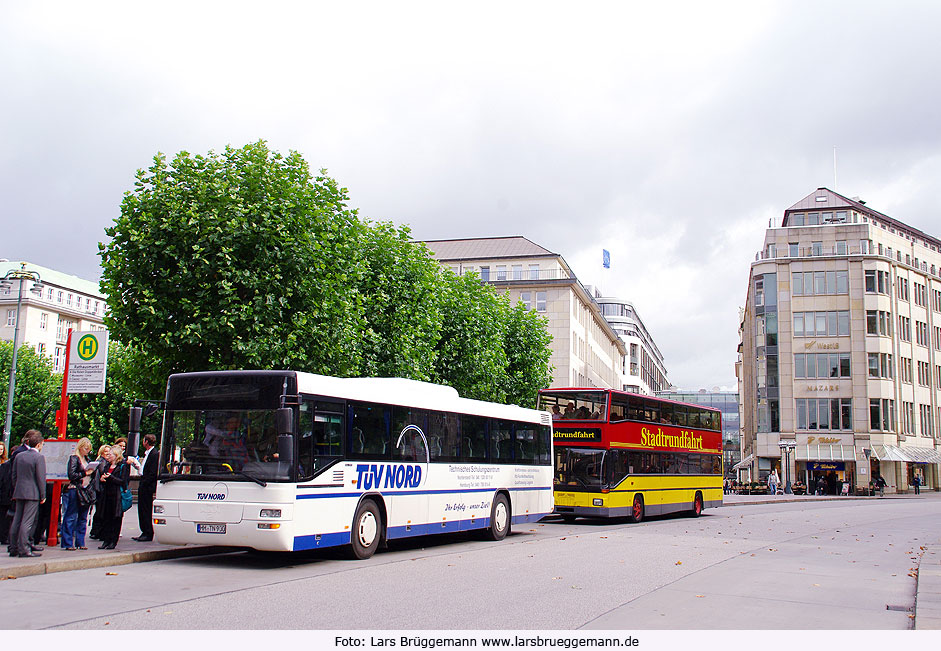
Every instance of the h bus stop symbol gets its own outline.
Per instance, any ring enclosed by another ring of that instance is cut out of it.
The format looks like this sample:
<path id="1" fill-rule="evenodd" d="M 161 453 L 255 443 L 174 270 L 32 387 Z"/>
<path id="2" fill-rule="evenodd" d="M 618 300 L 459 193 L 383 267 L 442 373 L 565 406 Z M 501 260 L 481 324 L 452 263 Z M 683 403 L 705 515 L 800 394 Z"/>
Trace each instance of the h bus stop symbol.
<path id="1" fill-rule="evenodd" d="M 96 356 L 99 346 L 97 338 L 91 334 L 85 334 L 79 341 L 77 345 L 77 353 L 82 360 L 91 360 Z"/>

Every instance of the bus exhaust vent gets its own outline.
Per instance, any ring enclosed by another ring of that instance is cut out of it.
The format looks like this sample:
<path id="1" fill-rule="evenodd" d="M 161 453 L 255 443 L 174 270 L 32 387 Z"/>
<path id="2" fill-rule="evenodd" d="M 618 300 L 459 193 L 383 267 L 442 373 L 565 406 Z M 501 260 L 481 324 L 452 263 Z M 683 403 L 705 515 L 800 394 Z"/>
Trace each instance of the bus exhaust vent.
<path id="1" fill-rule="evenodd" d="M 552 423 L 551 416 L 548 414 L 543 413 L 542 415 L 541 413 L 541 423 L 544 425 L 551 425 Z"/>
<path id="2" fill-rule="evenodd" d="M 342 484 L 344 479 L 344 474 L 342 469 L 338 470 L 333 470 L 333 482 Z"/>

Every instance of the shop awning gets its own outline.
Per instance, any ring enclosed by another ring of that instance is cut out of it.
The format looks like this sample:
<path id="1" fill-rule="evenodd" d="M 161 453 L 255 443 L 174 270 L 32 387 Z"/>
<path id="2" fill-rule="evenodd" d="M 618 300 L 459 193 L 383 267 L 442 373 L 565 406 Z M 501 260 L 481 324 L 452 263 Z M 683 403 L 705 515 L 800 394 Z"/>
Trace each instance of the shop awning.
<path id="1" fill-rule="evenodd" d="M 902 447 L 887 445 L 874 445 L 872 449 L 872 455 L 877 459 L 881 461 L 905 462 L 914 463 L 941 463 L 941 453 L 932 448 L 908 447 Z"/>
<path id="2" fill-rule="evenodd" d="M 739 470 L 748 466 L 753 462 L 754 458 L 754 454 L 750 454 L 743 459 L 732 467 L 732 470 L 735 471 Z"/>
<path id="3" fill-rule="evenodd" d="M 801 461 L 847 461 L 851 462 L 856 461 L 855 450 L 853 446 L 840 445 L 799 445 L 796 449 L 796 460 Z"/>

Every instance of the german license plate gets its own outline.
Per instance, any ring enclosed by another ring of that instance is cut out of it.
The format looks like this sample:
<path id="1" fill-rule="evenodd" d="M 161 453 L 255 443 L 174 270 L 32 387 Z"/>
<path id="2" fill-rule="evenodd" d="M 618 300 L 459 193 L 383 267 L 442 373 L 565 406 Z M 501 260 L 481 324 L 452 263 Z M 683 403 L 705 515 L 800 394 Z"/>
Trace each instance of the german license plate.
<path id="1" fill-rule="evenodd" d="M 197 532 L 201 533 L 222 534 L 226 534 L 226 524 L 204 523 L 197 523 Z"/>

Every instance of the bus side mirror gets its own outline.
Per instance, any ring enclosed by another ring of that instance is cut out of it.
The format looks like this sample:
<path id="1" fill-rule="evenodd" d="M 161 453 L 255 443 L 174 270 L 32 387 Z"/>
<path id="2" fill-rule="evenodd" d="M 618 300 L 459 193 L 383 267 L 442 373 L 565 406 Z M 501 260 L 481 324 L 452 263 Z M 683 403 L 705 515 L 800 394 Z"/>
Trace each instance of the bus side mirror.
<path id="1" fill-rule="evenodd" d="M 290 408 L 281 408 L 276 411 L 276 424 L 278 435 L 278 449 L 279 461 L 289 467 L 293 465 L 294 437 L 294 410 Z"/>
<path id="2" fill-rule="evenodd" d="M 143 409 L 140 407 L 130 407 L 129 412 L 128 437 L 126 454 L 129 456 L 136 456 L 138 451 L 139 443 L 141 421 L 143 416 Z"/>
<path id="3" fill-rule="evenodd" d="M 290 408 L 281 408 L 276 411 L 276 426 L 278 435 L 294 435 L 294 411 Z"/>

